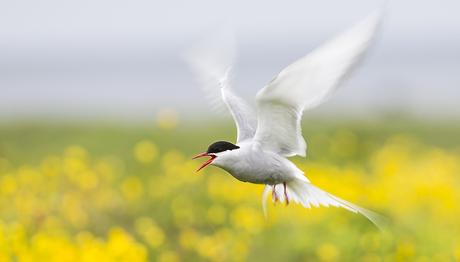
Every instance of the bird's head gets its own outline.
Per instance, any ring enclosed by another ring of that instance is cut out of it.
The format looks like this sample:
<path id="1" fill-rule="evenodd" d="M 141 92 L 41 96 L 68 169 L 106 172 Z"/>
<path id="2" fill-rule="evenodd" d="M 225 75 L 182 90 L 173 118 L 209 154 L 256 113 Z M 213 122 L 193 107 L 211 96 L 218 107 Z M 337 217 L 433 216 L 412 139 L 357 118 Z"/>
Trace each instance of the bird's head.
<path id="1" fill-rule="evenodd" d="M 203 163 L 197 171 L 197 172 L 209 165 L 214 163 L 218 158 L 223 158 L 229 152 L 233 150 L 239 149 L 240 147 L 229 142 L 225 141 L 219 141 L 214 143 L 209 146 L 206 152 L 202 153 L 199 154 L 192 158 L 194 159 L 202 157 L 210 157 L 207 161 Z"/>

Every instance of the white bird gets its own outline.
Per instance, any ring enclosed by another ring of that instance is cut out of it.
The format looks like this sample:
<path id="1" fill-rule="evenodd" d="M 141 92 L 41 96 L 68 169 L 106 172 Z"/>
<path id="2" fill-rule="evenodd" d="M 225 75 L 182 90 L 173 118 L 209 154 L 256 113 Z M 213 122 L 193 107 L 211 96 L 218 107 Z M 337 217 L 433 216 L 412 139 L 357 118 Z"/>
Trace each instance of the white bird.
<path id="1" fill-rule="evenodd" d="M 211 157 L 197 171 L 209 165 L 213 165 L 223 169 L 240 181 L 266 185 L 262 197 L 263 212 L 266 216 L 266 200 L 271 190 L 273 202 L 295 202 L 307 207 L 330 206 L 341 207 L 353 212 L 362 214 L 379 227 L 381 222 L 380 215 L 351 203 L 314 186 L 299 168 L 287 158 L 297 155 L 306 156 L 306 144 L 301 131 L 301 120 L 303 111 L 321 104 L 350 72 L 362 58 L 370 43 L 375 37 L 381 17 L 380 12 L 374 12 L 351 28 L 285 68 L 263 88 L 256 94 L 256 114 L 247 103 L 233 93 L 228 83 L 228 73 L 231 67 L 232 53 L 204 49 L 192 52 L 188 59 L 200 79 L 204 80 L 206 92 L 211 93 L 220 86 L 221 97 L 231 114 L 236 124 L 237 130 L 236 144 L 225 141 L 219 141 L 210 145 L 207 151 L 194 157 Z"/>

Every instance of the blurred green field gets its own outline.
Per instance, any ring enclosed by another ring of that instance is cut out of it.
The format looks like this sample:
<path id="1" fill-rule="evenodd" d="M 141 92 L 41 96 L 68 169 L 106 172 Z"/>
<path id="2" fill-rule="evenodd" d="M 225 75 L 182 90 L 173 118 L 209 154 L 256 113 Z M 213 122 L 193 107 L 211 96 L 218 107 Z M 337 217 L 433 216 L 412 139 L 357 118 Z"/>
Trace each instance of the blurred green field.
<path id="1" fill-rule="evenodd" d="M 192 155 L 204 151 L 211 142 L 218 140 L 234 140 L 234 129 L 230 122 L 162 123 L 127 124 L 117 123 L 46 123 L 29 122 L 0 124 L 0 261 L 281 261 L 460 261 L 460 191 L 460 125 L 443 121 L 426 123 L 411 119 L 347 120 L 322 120 L 311 118 L 304 121 L 304 132 L 308 145 L 307 159 L 293 158 L 313 183 L 336 195 L 385 215 L 391 222 L 387 231 L 382 234 L 363 217 L 335 208 L 305 209 L 295 205 L 269 205 L 269 218 L 264 220 L 261 208 L 262 186 L 242 183 L 212 166 L 197 175 L 194 171 L 202 162 L 189 159 Z"/>

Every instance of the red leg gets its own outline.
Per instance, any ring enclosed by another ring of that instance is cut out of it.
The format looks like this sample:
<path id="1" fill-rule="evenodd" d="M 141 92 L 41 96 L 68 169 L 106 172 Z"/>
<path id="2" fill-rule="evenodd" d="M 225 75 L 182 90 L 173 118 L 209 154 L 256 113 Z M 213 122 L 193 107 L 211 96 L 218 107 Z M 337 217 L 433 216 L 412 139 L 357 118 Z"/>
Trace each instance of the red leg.
<path id="1" fill-rule="evenodd" d="M 287 192 L 287 187 L 286 182 L 283 182 L 284 189 L 284 193 L 286 205 L 289 205 L 289 200 Z"/>
<path id="2" fill-rule="evenodd" d="M 272 188 L 272 201 L 276 203 L 277 202 L 279 201 L 278 194 L 277 196 L 276 189 L 276 185 L 273 185 Z"/>

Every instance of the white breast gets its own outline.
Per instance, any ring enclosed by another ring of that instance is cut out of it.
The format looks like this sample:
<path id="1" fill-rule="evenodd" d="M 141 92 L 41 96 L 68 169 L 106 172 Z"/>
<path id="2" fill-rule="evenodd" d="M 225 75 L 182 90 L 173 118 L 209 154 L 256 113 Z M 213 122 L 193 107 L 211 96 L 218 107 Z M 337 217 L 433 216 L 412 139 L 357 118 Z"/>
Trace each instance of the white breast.
<path id="1" fill-rule="evenodd" d="M 218 153 L 213 165 L 217 166 L 229 172 L 232 176 L 241 181 L 259 184 L 278 184 L 292 180 L 299 172 L 302 173 L 294 164 L 287 159 L 275 153 L 255 149 L 250 142 L 239 145 L 241 147 L 235 150 Z"/>

